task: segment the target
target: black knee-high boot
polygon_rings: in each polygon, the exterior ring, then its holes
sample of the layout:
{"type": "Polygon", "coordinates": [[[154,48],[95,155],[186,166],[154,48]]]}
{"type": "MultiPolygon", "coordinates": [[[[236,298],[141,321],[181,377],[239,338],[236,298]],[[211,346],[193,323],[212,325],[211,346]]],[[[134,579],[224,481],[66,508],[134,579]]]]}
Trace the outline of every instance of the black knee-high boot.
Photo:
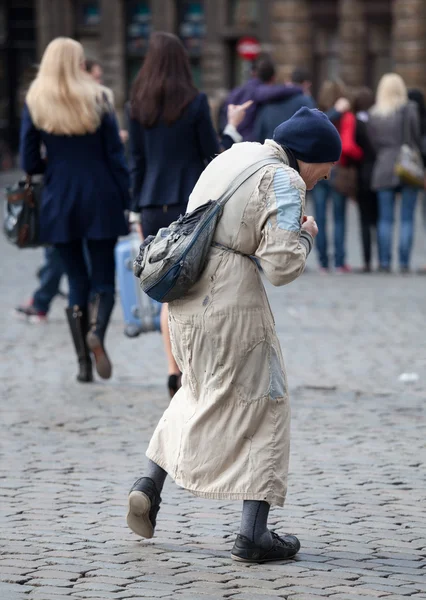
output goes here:
{"type": "Polygon", "coordinates": [[[106,379],[110,378],[112,373],[112,365],[104,347],[104,340],[107,328],[114,305],[114,294],[105,292],[96,294],[89,305],[90,321],[90,329],[87,334],[86,338],[87,344],[95,357],[96,369],[100,377],[106,379]]]}
{"type": "Polygon", "coordinates": [[[78,359],[79,367],[79,372],[76,379],[81,382],[93,382],[92,363],[89,349],[86,342],[86,337],[88,330],[88,320],[87,309],[80,308],[79,306],[74,306],[66,309],[66,314],[78,359]]]}

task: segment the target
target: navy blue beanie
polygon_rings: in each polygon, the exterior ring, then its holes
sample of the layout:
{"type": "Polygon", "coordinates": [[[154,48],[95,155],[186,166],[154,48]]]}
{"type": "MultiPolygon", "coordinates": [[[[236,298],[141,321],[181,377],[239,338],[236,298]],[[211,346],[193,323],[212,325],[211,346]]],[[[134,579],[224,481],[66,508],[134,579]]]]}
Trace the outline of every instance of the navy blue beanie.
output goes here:
{"type": "Polygon", "coordinates": [[[273,140],[282,146],[290,149],[296,158],[307,163],[320,163],[337,162],[340,157],[342,149],[340,136],[336,128],[325,114],[317,109],[310,109],[306,107],[302,107],[288,120],[279,125],[275,130],[273,136],[273,140]]]}

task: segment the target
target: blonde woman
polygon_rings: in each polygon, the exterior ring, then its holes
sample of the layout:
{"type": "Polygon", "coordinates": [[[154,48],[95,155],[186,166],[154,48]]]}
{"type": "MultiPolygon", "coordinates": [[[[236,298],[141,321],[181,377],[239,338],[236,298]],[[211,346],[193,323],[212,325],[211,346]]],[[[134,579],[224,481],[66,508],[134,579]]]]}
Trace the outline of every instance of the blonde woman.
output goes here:
{"type": "Polygon", "coordinates": [[[397,192],[401,192],[401,219],[399,249],[399,263],[401,272],[408,272],[414,232],[414,216],[418,190],[401,182],[395,172],[395,166],[402,143],[421,149],[421,135],[419,115],[415,103],[409,101],[406,87],[402,78],[394,73],[383,75],[378,86],[375,105],[370,109],[369,134],[377,154],[372,177],[372,188],[377,191],[379,212],[378,227],[378,236],[380,272],[390,272],[392,260],[392,244],[395,201],[397,192]]]}
{"type": "Polygon", "coordinates": [[[112,367],[104,347],[104,337],[114,303],[114,286],[115,280],[114,247],[118,236],[128,233],[124,213],[129,204],[129,178],[115,117],[103,88],[86,73],[83,48],[79,43],[69,38],[57,38],[49,44],[43,56],[38,73],[27,94],[21,129],[21,160],[23,169],[30,174],[45,173],[40,215],[40,237],[44,243],[53,245],[58,251],[69,279],[69,307],[66,312],[79,363],[78,381],[92,382],[92,352],[98,373],[103,379],[111,376],[112,367]],[[42,143],[46,150],[46,160],[42,159],[40,151],[42,143]]]}

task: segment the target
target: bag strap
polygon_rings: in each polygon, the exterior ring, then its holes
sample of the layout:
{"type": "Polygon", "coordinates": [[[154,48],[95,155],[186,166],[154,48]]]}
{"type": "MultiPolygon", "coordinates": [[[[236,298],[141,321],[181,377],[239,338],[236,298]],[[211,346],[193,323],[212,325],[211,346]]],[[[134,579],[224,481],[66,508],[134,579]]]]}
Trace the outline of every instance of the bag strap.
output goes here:
{"type": "Polygon", "coordinates": [[[222,195],[217,201],[222,208],[242,184],[258,171],[264,167],[273,164],[287,164],[289,163],[275,158],[268,158],[258,161],[257,161],[245,169],[239,176],[234,179],[222,195]]]}
{"type": "Polygon", "coordinates": [[[25,183],[25,198],[28,205],[32,208],[34,208],[35,204],[32,181],[32,176],[28,174],[26,174],[25,183]]]}

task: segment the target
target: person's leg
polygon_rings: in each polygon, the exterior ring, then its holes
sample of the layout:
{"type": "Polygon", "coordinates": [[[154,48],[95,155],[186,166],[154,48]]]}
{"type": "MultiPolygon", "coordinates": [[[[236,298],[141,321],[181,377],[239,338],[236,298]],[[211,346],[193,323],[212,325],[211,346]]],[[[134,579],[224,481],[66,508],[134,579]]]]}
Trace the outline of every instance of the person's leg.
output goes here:
{"type": "Polygon", "coordinates": [[[329,187],[328,183],[324,181],[320,181],[314,188],[312,191],[312,195],[314,203],[314,209],[315,217],[318,227],[318,234],[316,238],[316,247],[318,252],[320,265],[322,269],[328,269],[327,237],[326,224],[326,220],[327,198],[329,194],[329,187]]]}
{"type": "MultiPolygon", "coordinates": [[[[141,225],[144,237],[156,234],[160,228],[167,227],[172,222],[178,219],[180,215],[185,213],[186,205],[177,205],[166,207],[152,207],[142,209],[141,216],[141,225]]],[[[161,311],[161,318],[160,322],[161,330],[168,368],[168,387],[170,396],[173,397],[181,385],[181,374],[172,352],[168,320],[168,305],[164,304],[161,311]]]]}
{"type": "Polygon", "coordinates": [[[395,189],[382,189],[377,191],[379,217],[378,215],[378,236],[379,258],[380,268],[386,271],[390,270],[391,266],[392,252],[392,246],[394,219],[395,189]]]}
{"type": "Polygon", "coordinates": [[[117,239],[107,239],[105,240],[87,240],[87,252],[90,262],[90,302],[89,306],[90,318],[90,329],[86,337],[87,343],[95,358],[97,373],[104,379],[110,378],[112,373],[112,366],[104,346],[106,332],[114,305],[115,287],[115,263],[114,250],[117,239]]]}
{"type": "Polygon", "coordinates": [[[51,302],[58,293],[60,281],[64,273],[64,268],[59,253],[55,247],[49,247],[45,249],[45,263],[41,269],[40,278],[40,285],[33,295],[33,306],[38,310],[46,313],[49,311],[51,302]]]}
{"type": "Polygon", "coordinates": [[[34,293],[29,304],[19,305],[15,309],[19,315],[23,315],[30,320],[38,321],[45,320],[53,299],[59,292],[59,286],[61,278],[64,273],[64,268],[57,251],[54,247],[49,247],[45,249],[45,261],[39,272],[40,285],[34,293]]]}
{"type": "Polygon", "coordinates": [[[335,190],[332,190],[334,224],[334,239],[335,261],[335,265],[336,269],[343,269],[346,267],[345,260],[345,244],[346,222],[346,208],[347,200],[345,196],[335,190]]]}
{"type": "Polygon", "coordinates": [[[370,271],[371,267],[371,242],[370,219],[368,201],[368,192],[363,192],[357,199],[359,211],[360,221],[361,237],[363,253],[364,271],[370,271]]]}
{"type": "Polygon", "coordinates": [[[72,337],[78,358],[79,368],[79,372],[76,379],[81,382],[91,382],[93,379],[91,357],[85,339],[88,329],[88,319],[87,308],[89,292],[89,278],[83,248],[82,239],[64,244],[58,244],[55,246],[69,280],[69,305],[66,310],[66,314],[72,337]]]}
{"type": "Polygon", "coordinates": [[[166,357],[168,366],[168,387],[171,398],[172,398],[181,385],[181,374],[179,368],[173,355],[170,336],[168,317],[168,305],[164,304],[161,310],[161,329],[166,357]]]}
{"type": "Polygon", "coordinates": [[[242,520],[241,518],[240,534],[263,548],[270,548],[273,542],[271,533],[268,529],[267,523],[270,509],[270,505],[264,501],[257,501],[247,500],[243,502],[242,520]]]}
{"type": "Polygon", "coordinates": [[[402,187],[401,210],[400,240],[399,247],[399,259],[401,270],[408,270],[410,259],[414,235],[414,222],[415,210],[418,192],[416,188],[408,186],[402,187]]]}
{"type": "Polygon", "coordinates": [[[160,508],[161,498],[161,493],[165,480],[167,476],[167,472],[149,459],[147,472],[146,476],[139,478],[132,487],[129,494],[128,505],[127,523],[130,529],[140,536],[148,539],[152,538],[155,530],[157,514],[160,508]]]}
{"type": "Polygon", "coordinates": [[[243,508],[240,532],[236,539],[231,555],[234,560],[245,562],[254,562],[259,563],[276,560],[280,560],[292,558],[300,550],[300,542],[295,536],[287,534],[279,537],[275,532],[271,532],[267,527],[270,505],[264,501],[245,500],[243,503],[243,508]]]}

